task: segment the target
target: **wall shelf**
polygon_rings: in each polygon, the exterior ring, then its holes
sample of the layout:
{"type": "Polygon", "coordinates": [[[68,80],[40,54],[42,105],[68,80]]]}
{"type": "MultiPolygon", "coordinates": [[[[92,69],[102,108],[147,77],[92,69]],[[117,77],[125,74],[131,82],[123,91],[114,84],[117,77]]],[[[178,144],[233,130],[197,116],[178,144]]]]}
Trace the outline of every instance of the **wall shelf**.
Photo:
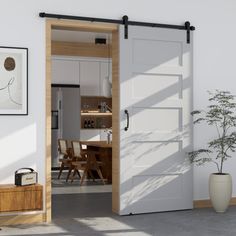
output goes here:
{"type": "Polygon", "coordinates": [[[112,112],[100,112],[99,107],[103,103],[105,103],[108,107],[112,109],[112,98],[103,97],[95,96],[81,96],[81,129],[90,130],[97,130],[104,129],[112,127],[112,112]],[[92,127],[87,127],[87,125],[91,126],[92,127]]]}

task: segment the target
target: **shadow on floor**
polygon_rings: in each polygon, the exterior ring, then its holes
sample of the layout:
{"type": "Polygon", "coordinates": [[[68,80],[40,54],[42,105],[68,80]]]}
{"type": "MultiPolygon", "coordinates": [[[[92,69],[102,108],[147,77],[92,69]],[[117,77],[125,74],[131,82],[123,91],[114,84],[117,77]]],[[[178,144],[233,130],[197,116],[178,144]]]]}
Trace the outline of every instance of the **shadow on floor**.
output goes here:
{"type": "Polygon", "coordinates": [[[111,193],[95,193],[87,194],[53,195],[52,202],[52,212],[53,220],[51,224],[24,225],[24,226],[5,227],[0,231],[0,235],[15,235],[20,236],[25,235],[38,236],[36,235],[60,236],[64,235],[97,236],[148,236],[152,235],[161,236],[211,236],[215,235],[222,236],[236,236],[236,207],[232,207],[224,214],[215,213],[212,209],[199,209],[195,210],[170,212],[150,214],[145,214],[129,216],[119,216],[111,212],[111,193]]]}

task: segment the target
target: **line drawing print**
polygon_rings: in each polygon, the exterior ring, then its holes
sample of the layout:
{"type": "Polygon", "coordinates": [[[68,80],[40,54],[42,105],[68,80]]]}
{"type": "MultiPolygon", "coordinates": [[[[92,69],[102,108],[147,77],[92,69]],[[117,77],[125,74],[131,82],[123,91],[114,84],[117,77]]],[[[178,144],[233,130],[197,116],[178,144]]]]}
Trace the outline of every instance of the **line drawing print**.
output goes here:
{"type": "MultiPolygon", "coordinates": [[[[10,88],[13,84],[15,80],[15,77],[12,77],[8,82],[6,86],[0,88],[0,91],[3,90],[7,89],[9,100],[10,98],[10,101],[18,105],[22,105],[22,103],[18,102],[14,99],[13,98],[13,97],[11,93],[11,88],[10,88]]],[[[14,71],[16,66],[16,63],[14,58],[12,57],[7,57],[4,62],[4,66],[5,70],[10,71],[14,71]]]]}
{"type": "Polygon", "coordinates": [[[0,88],[0,90],[4,90],[7,89],[8,91],[8,95],[10,100],[14,103],[18,105],[22,105],[22,103],[20,103],[14,100],[11,94],[10,86],[13,85],[13,84],[15,80],[15,79],[13,76],[9,81],[5,87],[0,88]]]}
{"type": "Polygon", "coordinates": [[[9,47],[0,46],[0,115],[28,115],[28,48],[9,47]]]}

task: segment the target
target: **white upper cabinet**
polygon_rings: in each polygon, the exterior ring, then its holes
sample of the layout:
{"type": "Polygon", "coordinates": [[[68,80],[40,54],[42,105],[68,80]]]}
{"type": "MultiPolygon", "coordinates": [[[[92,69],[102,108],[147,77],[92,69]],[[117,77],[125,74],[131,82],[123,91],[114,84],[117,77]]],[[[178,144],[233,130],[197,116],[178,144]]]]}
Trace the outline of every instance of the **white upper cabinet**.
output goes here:
{"type": "Polygon", "coordinates": [[[63,84],[80,84],[79,75],[79,62],[74,60],[52,59],[52,83],[63,84]]]}
{"type": "Polygon", "coordinates": [[[84,96],[101,96],[100,81],[100,62],[96,61],[80,61],[80,81],[81,95],[84,96]]]}
{"type": "Polygon", "coordinates": [[[52,59],[52,83],[65,84],[80,84],[80,90],[81,96],[104,96],[111,97],[110,89],[111,91],[112,73],[112,64],[110,60],[110,62],[106,59],[88,59],[88,60],[81,58],[63,58],[57,57],[52,59]],[[109,80],[107,79],[110,73],[109,80]]]}

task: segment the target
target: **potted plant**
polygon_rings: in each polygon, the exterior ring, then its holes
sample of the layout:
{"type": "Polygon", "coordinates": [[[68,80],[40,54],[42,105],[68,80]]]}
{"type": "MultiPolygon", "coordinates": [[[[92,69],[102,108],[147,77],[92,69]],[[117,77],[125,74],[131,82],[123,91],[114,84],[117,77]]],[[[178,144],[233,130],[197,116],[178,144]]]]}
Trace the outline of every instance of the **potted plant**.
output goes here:
{"type": "Polygon", "coordinates": [[[234,95],[227,91],[222,91],[216,90],[214,93],[209,92],[210,97],[209,98],[210,105],[208,106],[206,111],[202,110],[196,110],[191,113],[191,115],[195,116],[194,124],[198,124],[204,122],[208,125],[214,127],[216,132],[216,136],[210,140],[207,144],[207,148],[203,149],[199,149],[188,153],[191,162],[197,165],[202,165],[208,162],[213,163],[217,167],[217,172],[210,175],[209,182],[209,193],[212,204],[216,212],[222,212],[226,211],[230,201],[232,194],[232,180],[230,174],[223,172],[224,162],[229,159],[236,149],[236,134],[235,130],[236,124],[236,117],[235,112],[236,108],[236,104],[234,100],[234,95]]]}

